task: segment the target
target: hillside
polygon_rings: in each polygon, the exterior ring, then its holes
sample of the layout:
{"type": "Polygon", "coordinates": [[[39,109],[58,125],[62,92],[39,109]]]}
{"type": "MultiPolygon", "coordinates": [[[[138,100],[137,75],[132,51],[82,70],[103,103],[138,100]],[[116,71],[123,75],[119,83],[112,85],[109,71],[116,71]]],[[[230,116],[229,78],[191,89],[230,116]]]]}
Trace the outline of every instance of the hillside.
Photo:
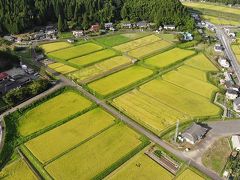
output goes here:
{"type": "Polygon", "coordinates": [[[60,17],[63,24],[66,30],[68,28],[67,23],[74,27],[86,29],[93,23],[97,22],[101,24],[105,22],[125,20],[136,21],[145,20],[157,23],[157,25],[174,23],[182,29],[186,29],[191,30],[193,27],[193,23],[185,7],[177,0],[67,0],[69,1],[61,0],[36,0],[34,1],[30,0],[0,0],[0,33],[17,33],[22,32],[27,29],[33,28],[34,26],[45,25],[49,22],[57,22],[60,17]]]}

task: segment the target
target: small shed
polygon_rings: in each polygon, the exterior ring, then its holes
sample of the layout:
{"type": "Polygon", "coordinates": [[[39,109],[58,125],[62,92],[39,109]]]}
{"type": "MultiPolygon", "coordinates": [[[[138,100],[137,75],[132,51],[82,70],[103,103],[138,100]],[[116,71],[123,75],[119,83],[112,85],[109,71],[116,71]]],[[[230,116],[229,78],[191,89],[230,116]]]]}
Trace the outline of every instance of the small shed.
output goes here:
{"type": "Polygon", "coordinates": [[[238,151],[240,151],[240,136],[238,135],[233,135],[231,139],[233,148],[234,149],[238,151]]]}
{"type": "Polygon", "coordinates": [[[203,138],[207,133],[209,129],[205,127],[202,126],[202,125],[195,123],[185,131],[182,135],[183,139],[187,142],[191,144],[195,144],[195,143],[203,138]]]}
{"type": "Polygon", "coordinates": [[[176,27],[177,26],[173,25],[169,24],[171,25],[164,25],[163,29],[166,30],[171,30],[172,31],[176,29],[176,27]]]}

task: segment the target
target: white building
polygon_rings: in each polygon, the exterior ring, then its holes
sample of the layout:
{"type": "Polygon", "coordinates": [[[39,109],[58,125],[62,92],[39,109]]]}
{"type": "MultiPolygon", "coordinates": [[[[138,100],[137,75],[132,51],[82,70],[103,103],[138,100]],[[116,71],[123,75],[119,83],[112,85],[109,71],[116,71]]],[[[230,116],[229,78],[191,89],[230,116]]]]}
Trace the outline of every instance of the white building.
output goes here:
{"type": "Polygon", "coordinates": [[[231,139],[233,148],[234,149],[238,151],[240,151],[240,136],[238,135],[234,135],[234,137],[233,135],[231,139]]]}
{"type": "Polygon", "coordinates": [[[238,96],[238,92],[234,90],[230,89],[228,89],[226,93],[226,98],[230,100],[235,100],[238,96]]]}
{"type": "Polygon", "coordinates": [[[229,68],[230,67],[230,63],[224,58],[220,57],[218,60],[218,62],[221,66],[225,68],[229,68]]]}
{"type": "Polygon", "coordinates": [[[171,30],[172,31],[176,29],[175,25],[164,25],[163,29],[166,30],[171,30]]]}
{"type": "Polygon", "coordinates": [[[84,35],[84,34],[83,30],[79,30],[77,31],[72,31],[74,37],[78,38],[84,35]]]}

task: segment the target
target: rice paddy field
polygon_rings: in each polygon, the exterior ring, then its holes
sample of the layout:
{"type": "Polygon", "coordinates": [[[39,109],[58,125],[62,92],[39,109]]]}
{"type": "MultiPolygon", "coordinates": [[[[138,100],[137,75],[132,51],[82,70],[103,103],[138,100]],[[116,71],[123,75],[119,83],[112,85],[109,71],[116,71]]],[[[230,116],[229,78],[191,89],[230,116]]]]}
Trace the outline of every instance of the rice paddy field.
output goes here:
{"type": "Polygon", "coordinates": [[[112,180],[119,180],[126,179],[131,180],[140,179],[138,180],[154,179],[171,180],[175,177],[174,176],[161,166],[151,159],[146,155],[142,152],[143,153],[140,153],[131,159],[126,163],[119,168],[108,177],[105,179],[112,180]],[[140,167],[136,166],[136,164],[141,164],[140,167]]]}
{"type": "Polygon", "coordinates": [[[234,44],[236,45],[232,45],[232,49],[236,55],[240,55],[240,45],[234,44]]]}
{"type": "Polygon", "coordinates": [[[37,131],[45,128],[50,125],[55,123],[60,120],[67,118],[72,115],[82,111],[90,107],[93,104],[89,100],[82,96],[78,93],[73,91],[67,91],[47,101],[32,109],[28,111],[20,117],[19,122],[19,128],[18,128],[20,135],[25,136],[29,135],[37,131]]]}
{"type": "Polygon", "coordinates": [[[129,153],[134,149],[141,144],[141,141],[139,140],[140,136],[132,130],[126,126],[120,123],[103,132],[99,135],[85,143],[81,145],[44,167],[50,175],[55,179],[91,179],[93,178],[116,162],[129,153]]]}
{"type": "Polygon", "coordinates": [[[28,141],[25,145],[38,160],[43,164],[58,156],[71,148],[75,147],[75,146],[84,141],[114,124],[115,118],[100,108],[97,108],[84,114],[48,132],[32,140],[28,141]]]}
{"type": "Polygon", "coordinates": [[[60,60],[67,60],[81,56],[103,49],[104,48],[96,44],[92,43],[86,43],[84,44],[75,46],[60,50],[49,53],[48,56],[55,59],[60,60]]]}
{"type": "Polygon", "coordinates": [[[51,63],[53,64],[49,64],[48,67],[56,71],[57,72],[61,73],[62,74],[66,74],[79,70],[71,66],[63,64],[64,63],[51,63]]]}
{"type": "Polygon", "coordinates": [[[203,71],[192,67],[187,65],[184,65],[180,66],[177,70],[177,72],[182,73],[180,74],[185,75],[189,77],[197,79],[202,81],[207,82],[207,75],[206,71],[203,71]]]}
{"type": "Polygon", "coordinates": [[[203,180],[205,179],[190,169],[187,169],[177,177],[176,180],[194,180],[192,179],[197,180],[203,180]]]}
{"type": "Polygon", "coordinates": [[[126,69],[110,75],[101,79],[88,84],[88,87],[99,94],[103,96],[105,96],[118,90],[128,86],[136,82],[149,76],[153,73],[153,71],[139,66],[133,66],[131,67],[126,69]]]}
{"type": "Polygon", "coordinates": [[[1,171],[0,174],[0,179],[13,180],[37,180],[37,178],[31,170],[23,160],[19,158],[20,159],[18,159],[4,167],[1,171]]]}
{"type": "Polygon", "coordinates": [[[160,38],[154,35],[149,35],[151,36],[148,36],[134,40],[127,43],[126,43],[116,46],[112,47],[115,49],[122,52],[127,52],[131,50],[135,49],[139,47],[144,46],[157,41],[161,40],[160,38]]]}
{"type": "Polygon", "coordinates": [[[117,46],[117,45],[125,43],[131,40],[130,38],[121,34],[117,34],[119,35],[109,36],[104,37],[100,38],[97,38],[96,41],[106,46],[111,46],[109,47],[117,46]]]}
{"type": "Polygon", "coordinates": [[[183,5],[193,8],[199,9],[203,9],[217,11],[224,13],[229,13],[237,15],[240,15],[240,10],[236,8],[232,8],[227,6],[223,6],[214,4],[206,3],[205,3],[189,2],[183,2],[182,1],[183,5]]]}
{"type": "Polygon", "coordinates": [[[188,57],[195,54],[195,52],[191,50],[186,50],[178,48],[175,48],[157,55],[152,57],[145,60],[145,63],[148,65],[154,66],[159,68],[163,68],[175,63],[188,57]]]}
{"type": "Polygon", "coordinates": [[[83,56],[72,59],[71,58],[68,62],[72,63],[79,66],[84,66],[98,62],[102,60],[110,58],[116,55],[116,52],[112,50],[108,49],[107,49],[105,50],[104,50],[93,53],[83,56]]]}
{"type": "Polygon", "coordinates": [[[169,47],[174,44],[167,41],[161,40],[159,41],[157,41],[152,43],[138,48],[128,52],[129,53],[127,54],[131,56],[140,59],[138,58],[143,58],[145,56],[149,55],[153,53],[164,49],[169,47]]]}
{"type": "Polygon", "coordinates": [[[120,67],[124,65],[131,64],[131,59],[125,56],[118,56],[102,61],[91,66],[89,66],[85,68],[75,72],[71,74],[69,74],[69,77],[78,81],[79,82],[89,79],[91,82],[91,79],[102,74],[104,74],[112,70],[120,67]]]}
{"type": "Polygon", "coordinates": [[[207,15],[203,15],[203,18],[214,24],[219,25],[231,25],[233,26],[240,25],[240,22],[226,19],[219,17],[211,16],[207,15]]]}
{"type": "Polygon", "coordinates": [[[72,45],[66,42],[54,42],[56,43],[52,43],[44,44],[40,46],[44,51],[46,53],[47,53],[61,49],[67,48],[72,46],[72,45]]]}

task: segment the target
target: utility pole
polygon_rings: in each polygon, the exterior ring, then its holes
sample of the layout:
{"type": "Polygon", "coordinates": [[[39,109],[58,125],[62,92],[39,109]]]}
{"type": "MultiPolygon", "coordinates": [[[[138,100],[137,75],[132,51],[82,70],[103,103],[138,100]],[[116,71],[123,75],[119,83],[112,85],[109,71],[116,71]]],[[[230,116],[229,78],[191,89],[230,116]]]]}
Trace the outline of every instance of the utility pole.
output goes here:
{"type": "Polygon", "coordinates": [[[176,127],[175,135],[174,140],[175,144],[176,143],[178,134],[179,124],[179,120],[177,120],[176,127]]]}

